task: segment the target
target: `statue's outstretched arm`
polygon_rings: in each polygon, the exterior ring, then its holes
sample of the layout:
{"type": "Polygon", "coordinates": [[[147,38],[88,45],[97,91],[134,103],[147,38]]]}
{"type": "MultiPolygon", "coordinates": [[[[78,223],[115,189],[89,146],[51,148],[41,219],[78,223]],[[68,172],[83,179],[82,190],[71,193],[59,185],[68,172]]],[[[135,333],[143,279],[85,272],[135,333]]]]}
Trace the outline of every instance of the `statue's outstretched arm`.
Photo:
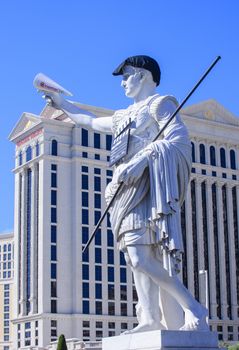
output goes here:
{"type": "Polygon", "coordinates": [[[73,121],[77,124],[93,129],[93,130],[105,133],[112,133],[112,117],[100,117],[98,118],[92,113],[75,105],[75,104],[69,101],[64,99],[61,94],[55,93],[48,93],[43,97],[49,100],[50,98],[52,106],[56,108],[60,109],[66,113],[72,121],[73,121]]]}

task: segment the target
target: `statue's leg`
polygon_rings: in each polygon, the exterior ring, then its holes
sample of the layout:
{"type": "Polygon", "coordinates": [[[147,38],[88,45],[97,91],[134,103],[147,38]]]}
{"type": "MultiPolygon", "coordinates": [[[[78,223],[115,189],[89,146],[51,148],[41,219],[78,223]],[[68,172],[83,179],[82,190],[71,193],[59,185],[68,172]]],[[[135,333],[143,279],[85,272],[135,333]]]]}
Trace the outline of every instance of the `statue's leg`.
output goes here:
{"type": "MultiPolygon", "coordinates": [[[[181,328],[184,324],[184,313],[182,308],[179,304],[174,297],[173,297],[164,289],[157,286],[159,289],[159,305],[162,315],[162,322],[168,330],[177,330],[181,328]]],[[[153,249],[154,255],[157,260],[159,264],[163,264],[163,261],[161,251],[160,251],[158,246],[151,248],[153,249]]]]}
{"type": "Polygon", "coordinates": [[[126,262],[130,265],[133,273],[134,279],[135,284],[138,297],[137,313],[137,317],[139,324],[132,330],[123,333],[126,334],[145,331],[148,330],[165,329],[161,322],[162,316],[161,311],[159,307],[159,288],[157,284],[152,280],[150,276],[133,267],[126,252],[125,257],[126,262]]]}
{"type": "Polygon", "coordinates": [[[190,293],[180,281],[177,277],[173,276],[171,277],[155,257],[155,256],[152,252],[151,246],[145,245],[136,245],[134,246],[129,246],[127,247],[132,266],[135,270],[139,270],[147,275],[161,288],[167,291],[180,304],[184,311],[185,319],[185,325],[180,329],[186,330],[203,329],[207,329],[206,321],[207,311],[201,304],[196,301],[190,293]]]}

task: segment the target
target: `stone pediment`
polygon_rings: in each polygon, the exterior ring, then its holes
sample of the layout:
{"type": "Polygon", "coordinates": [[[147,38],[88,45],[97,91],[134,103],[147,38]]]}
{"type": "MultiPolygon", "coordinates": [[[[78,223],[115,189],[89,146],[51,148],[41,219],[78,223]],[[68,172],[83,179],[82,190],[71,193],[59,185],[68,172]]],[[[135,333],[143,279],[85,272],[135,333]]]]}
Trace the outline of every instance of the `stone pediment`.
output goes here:
{"type": "Polygon", "coordinates": [[[205,119],[211,121],[220,122],[218,123],[228,124],[232,125],[239,126],[239,118],[226,109],[219,103],[215,100],[213,99],[209,99],[211,100],[204,101],[187,107],[182,110],[182,114],[183,114],[194,117],[200,119],[205,119]]]}
{"type": "Polygon", "coordinates": [[[41,119],[37,115],[29,113],[24,112],[19,120],[11,132],[9,136],[9,139],[12,140],[23,132],[24,132],[29,129],[29,130],[33,128],[36,125],[40,123],[41,123],[41,119]]]}

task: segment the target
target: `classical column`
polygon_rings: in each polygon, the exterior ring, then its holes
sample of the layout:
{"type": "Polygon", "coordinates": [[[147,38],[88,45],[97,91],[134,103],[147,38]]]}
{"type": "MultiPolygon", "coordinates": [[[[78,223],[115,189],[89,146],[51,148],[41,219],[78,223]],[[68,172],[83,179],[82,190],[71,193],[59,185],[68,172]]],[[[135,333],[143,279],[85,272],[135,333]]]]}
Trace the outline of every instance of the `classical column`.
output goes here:
{"type": "Polygon", "coordinates": [[[213,214],[212,191],[212,186],[213,182],[211,179],[207,179],[206,182],[206,192],[207,214],[207,219],[208,241],[208,260],[209,278],[208,280],[209,284],[210,306],[211,315],[211,319],[217,319],[217,312],[216,289],[216,281],[215,258],[214,236],[213,223],[213,219],[212,221],[213,214]]]}
{"type": "Polygon", "coordinates": [[[224,231],[223,216],[223,206],[222,191],[222,187],[225,183],[217,181],[216,183],[217,199],[217,209],[218,229],[219,251],[220,276],[220,281],[221,299],[221,303],[222,319],[228,319],[227,312],[228,305],[227,304],[227,291],[226,282],[225,275],[226,277],[225,256],[224,231]]]}
{"type": "Polygon", "coordinates": [[[26,214],[27,190],[27,176],[26,169],[23,169],[22,173],[22,179],[21,200],[21,245],[19,248],[21,251],[20,272],[21,274],[20,283],[20,315],[22,316],[26,315],[26,223],[27,219],[26,214]]]}
{"type": "MultiPolygon", "coordinates": [[[[204,269],[204,248],[203,227],[202,206],[202,190],[201,186],[203,181],[201,178],[196,178],[195,181],[196,202],[196,217],[197,235],[198,265],[198,273],[200,272],[199,271],[204,269]]],[[[205,298],[205,289],[204,284],[200,283],[202,279],[199,279],[199,298],[201,303],[205,298]]]]}
{"type": "Polygon", "coordinates": [[[187,270],[188,288],[192,295],[194,295],[194,271],[193,252],[193,248],[192,227],[192,214],[191,193],[191,181],[188,187],[187,194],[185,200],[185,209],[186,229],[186,236],[187,256],[187,270]]]}
{"type": "Polygon", "coordinates": [[[32,314],[36,313],[36,262],[37,252],[35,251],[36,245],[36,228],[37,230],[36,221],[36,195],[37,187],[36,189],[37,184],[36,171],[36,164],[33,164],[31,168],[31,179],[32,177],[31,186],[31,239],[30,250],[31,248],[30,257],[30,314],[32,314]]]}
{"type": "Polygon", "coordinates": [[[229,255],[230,259],[229,263],[230,269],[230,279],[231,299],[232,315],[232,319],[235,320],[237,319],[237,296],[236,292],[237,288],[236,280],[235,275],[236,277],[236,265],[235,250],[235,246],[233,218],[233,207],[232,192],[233,184],[229,183],[227,183],[226,188],[227,198],[227,202],[228,224],[228,233],[229,251],[229,255]]]}

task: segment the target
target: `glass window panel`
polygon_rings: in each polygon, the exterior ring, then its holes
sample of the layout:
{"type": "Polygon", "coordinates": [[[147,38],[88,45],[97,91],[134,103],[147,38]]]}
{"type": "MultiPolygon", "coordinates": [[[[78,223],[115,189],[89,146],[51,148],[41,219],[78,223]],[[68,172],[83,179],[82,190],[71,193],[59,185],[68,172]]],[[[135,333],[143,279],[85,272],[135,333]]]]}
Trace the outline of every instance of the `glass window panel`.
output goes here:
{"type": "Polygon", "coordinates": [[[82,146],[88,147],[88,130],[87,130],[83,128],[81,130],[82,142],[82,146]]]}

